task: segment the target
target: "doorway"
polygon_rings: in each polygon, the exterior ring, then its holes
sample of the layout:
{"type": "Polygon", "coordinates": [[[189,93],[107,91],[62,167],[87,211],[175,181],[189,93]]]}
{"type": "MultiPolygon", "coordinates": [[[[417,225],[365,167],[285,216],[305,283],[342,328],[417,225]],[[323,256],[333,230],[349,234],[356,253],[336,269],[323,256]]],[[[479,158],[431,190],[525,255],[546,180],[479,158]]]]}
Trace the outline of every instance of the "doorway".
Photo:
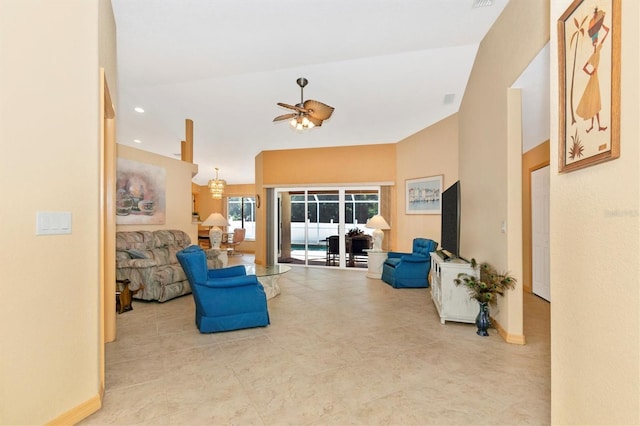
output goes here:
{"type": "Polygon", "coordinates": [[[546,166],[535,170],[531,173],[531,223],[532,237],[531,242],[532,264],[532,287],[533,293],[550,302],[550,276],[549,263],[550,259],[549,248],[549,201],[550,197],[549,190],[550,166],[546,166]]]}
{"type": "Polygon", "coordinates": [[[364,226],[368,219],[379,212],[380,204],[380,187],[361,187],[357,188],[276,188],[277,210],[274,220],[278,234],[272,250],[277,254],[275,257],[279,263],[313,266],[345,268],[367,268],[368,260],[366,249],[370,248],[372,243],[371,230],[364,226]]]}

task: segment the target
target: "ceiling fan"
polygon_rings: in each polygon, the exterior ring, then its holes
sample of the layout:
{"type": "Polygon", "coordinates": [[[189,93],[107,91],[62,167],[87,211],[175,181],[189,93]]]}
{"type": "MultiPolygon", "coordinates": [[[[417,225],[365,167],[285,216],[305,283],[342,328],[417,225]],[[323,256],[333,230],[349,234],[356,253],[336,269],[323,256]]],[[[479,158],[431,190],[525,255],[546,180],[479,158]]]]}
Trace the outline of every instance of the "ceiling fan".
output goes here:
{"type": "Polygon", "coordinates": [[[335,108],[315,100],[308,100],[304,101],[303,94],[303,89],[309,83],[306,78],[300,77],[296,81],[301,89],[301,98],[300,103],[293,105],[282,103],[277,103],[279,106],[290,109],[296,112],[281,115],[274,118],[273,122],[285,120],[290,120],[290,125],[298,130],[301,130],[317,126],[321,126],[324,120],[330,118],[335,108]]]}

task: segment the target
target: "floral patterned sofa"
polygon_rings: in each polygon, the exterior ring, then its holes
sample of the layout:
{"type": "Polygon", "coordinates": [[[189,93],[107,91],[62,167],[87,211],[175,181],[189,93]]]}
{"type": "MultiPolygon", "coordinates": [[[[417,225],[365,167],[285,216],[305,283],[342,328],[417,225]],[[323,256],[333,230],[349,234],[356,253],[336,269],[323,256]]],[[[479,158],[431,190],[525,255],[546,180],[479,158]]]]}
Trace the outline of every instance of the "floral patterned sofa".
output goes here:
{"type": "Polygon", "coordinates": [[[176,257],[177,252],[189,246],[191,242],[189,235],[180,230],[157,230],[155,231],[129,231],[116,233],[116,280],[130,280],[129,288],[133,291],[143,288],[134,295],[135,299],[152,300],[163,302],[192,292],[186,276],[176,257]]]}

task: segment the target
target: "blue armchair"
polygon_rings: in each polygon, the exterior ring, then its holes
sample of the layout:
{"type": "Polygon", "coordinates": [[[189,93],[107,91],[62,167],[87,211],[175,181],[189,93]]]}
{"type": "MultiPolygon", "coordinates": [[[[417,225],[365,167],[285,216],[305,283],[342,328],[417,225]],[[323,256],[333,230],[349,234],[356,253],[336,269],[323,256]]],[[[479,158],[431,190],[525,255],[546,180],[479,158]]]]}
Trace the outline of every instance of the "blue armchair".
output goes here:
{"type": "Polygon", "coordinates": [[[436,250],[438,243],[432,240],[424,238],[415,238],[413,241],[413,248],[412,253],[389,252],[388,257],[383,265],[382,280],[395,288],[425,288],[429,286],[428,279],[428,274],[431,266],[430,257],[430,253],[436,250]]]}
{"type": "Polygon", "coordinates": [[[196,309],[196,324],[201,333],[219,332],[247,328],[265,326],[270,324],[266,297],[263,287],[258,281],[256,275],[246,275],[246,268],[242,265],[219,269],[207,269],[206,254],[199,246],[192,245],[175,254],[184,270],[192,290],[196,309]]]}

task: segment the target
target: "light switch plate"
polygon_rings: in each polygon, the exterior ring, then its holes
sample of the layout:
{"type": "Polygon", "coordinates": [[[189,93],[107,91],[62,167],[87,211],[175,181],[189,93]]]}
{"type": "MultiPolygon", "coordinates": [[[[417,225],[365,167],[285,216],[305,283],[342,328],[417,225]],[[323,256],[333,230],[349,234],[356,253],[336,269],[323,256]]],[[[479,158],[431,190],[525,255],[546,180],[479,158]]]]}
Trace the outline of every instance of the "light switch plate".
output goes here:
{"type": "Polygon", "coordinates": [[[54,212],[38,211],[36,214],[36,235],[49,235],[72,234],[72,216],[71,212],[54,212]]]}

